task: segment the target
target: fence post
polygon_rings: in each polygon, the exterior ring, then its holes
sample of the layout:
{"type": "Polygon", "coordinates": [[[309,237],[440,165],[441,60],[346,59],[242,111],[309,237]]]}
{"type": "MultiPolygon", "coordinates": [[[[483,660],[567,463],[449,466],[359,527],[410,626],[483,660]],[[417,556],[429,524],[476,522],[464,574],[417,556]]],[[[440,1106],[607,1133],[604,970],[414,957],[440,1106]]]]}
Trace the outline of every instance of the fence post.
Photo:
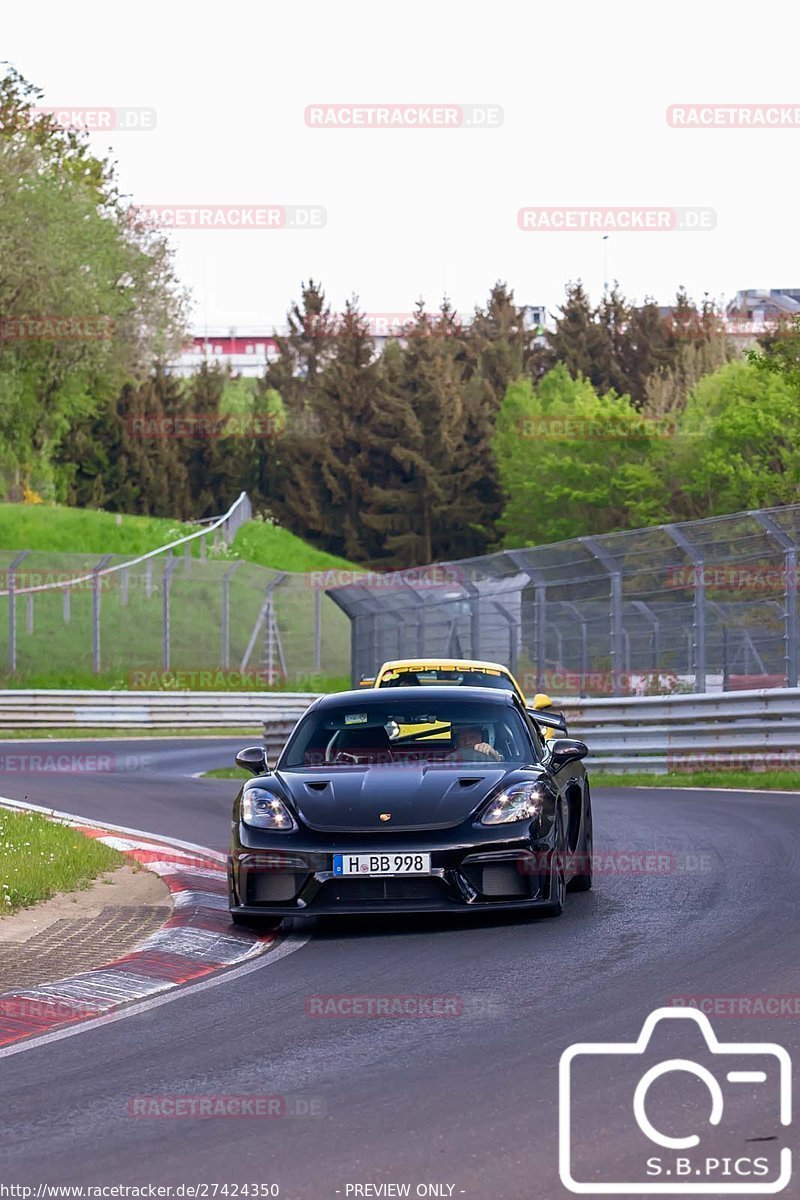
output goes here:
{"type": "Polygon", "coordinates": [[[638,611],[650,622],[652,630],[652,668],[657,672],[660,667],[660,622],[658,618],[647,604],[640,600],[631,600],[632,606],[638,611]]]}
{"type": "Polygon", "coordinates": [[[480,659],[480,610],[479,605],[480,593],[477,587],[471,580],[461,580],[461,585],[469,597],[470,621],[470,657],[474,659],[480,659]]]}
{"type": "Polygon", "coordinates": [[[288,572],[279,572],[267,585],[263,602],[249,639],[241,664],[241,671],[244,672],[247,668],[258,637],[261,624],[267,615],[270,608],[272,590],[281,583],[286,576],[288,572]]]}
{"type": "Polygon", "coordinates": [[[610,625],[610,642],[612,665],[612,695],[616,696],[621,694],[621,681],[624,650],[622,605],[623,597],[622,573],[614,557],[597,537],[583,537],[579,539],[596,559],[604,566],[609,575],[611,596],[610,625]]]}
{"type": "Polygon", "coordinates": [[[798,550],[796,541],[775,520],[771,515],[765,512],[754,511],[748,514],[755,518],[769,536],[778,543],[784,553],[784,604],[785,608],[784,623],[784,655],[787,687],[798,687],[797,608],[797,590],[798,550]]]}
{"type": "Polygon", "coordinates": [[[162,581],[162,667],[166,670],[170,668],[171,648],[171,627],[170,594],[172,576],[180,560],[176,557],[171,557],[165,565],[162,581]]]}
{"type": "Polygon", "coordinates": [[[662,529],[687,555],[694,565],[694,621],[695,639],[694,643],[695,657],[695,689],[698,693],[706,691],[706,591],[704,573],[704,557],[678,525],[663,525],[662,529]]]}
{"type": "Polygon", "coordinates": [[[568,601],[561,601],[562,606],[570,610],[580,626],[581,636],[581,660],[580,675],[581,681],[579,692],[582,696],[587,683],[587,678],[589,673],[588,658],[588,632],[587,621],[574,602],[568,601]]]}
{"type": "Polygon", "coordinates": [[[234,572],[241,566],[241,561],[237,561],[223,574],[222,581],[221,610],[221,664],[224,669],[228,669],[230,665],[230,648],[229,625],[230,606],[229,599],[229,581],[234,572]]]}
{"type": "Polygon", "coordinates": [[[100,578],[99,571],[113,558],[110,553],[101,558],[92,570],[92,642],[93,672],[99,675],[101,668],[101,611],[100,578]]]}
{"type": "Polygon", "coordinates": [[[316,675],[321,669],[321,594],[319,586],[315,586],[313,595],[313,671],[316,675]]]}
{"type": "MultiPolygon", "coordinates": [[[[545,690],[546,657],[547,649],[547,586],[541,572],[529,563],[526,551],[510,550],[505,552],[509,560],[522,572],[527,576],[529,582],[534,587],[534,653],[536,682],[535,686],[537,693],[545,690]]],[[[520,607],[520,626],[522,623],[522,601],[520,607]]]]}
{"type": "Polygon", "coordinates": [[[16,568],[31,551],[26,550],[19,553],[11,562],[8,573],[8,606],[9,648],[9,669],[12,674],[16,671],[17,661],[16,647],[15,596],[15,580],[16,568]]]}

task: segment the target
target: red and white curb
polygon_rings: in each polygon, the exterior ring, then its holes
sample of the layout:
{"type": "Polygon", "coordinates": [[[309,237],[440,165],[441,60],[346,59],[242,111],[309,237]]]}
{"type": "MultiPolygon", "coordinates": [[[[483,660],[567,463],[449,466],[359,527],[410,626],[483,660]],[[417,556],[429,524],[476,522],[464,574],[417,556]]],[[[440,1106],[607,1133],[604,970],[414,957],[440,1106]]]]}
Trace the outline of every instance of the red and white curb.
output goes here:
{"type": "Polygon", "coordinates": [[[96,823],[0,797],[0,805],[49,815],[112,847],[162,877],[173,896],[174,914],[131,952],[100,967],[31,988],[0,994],[0,1047],[71,1024],[106,1016],[120,1007],[197,980],[256,957],[273,948],[279,937],[274,931],[264,934],[231,925],[228,912],[226,867],[222,854],[189,845],[96,823]]]}

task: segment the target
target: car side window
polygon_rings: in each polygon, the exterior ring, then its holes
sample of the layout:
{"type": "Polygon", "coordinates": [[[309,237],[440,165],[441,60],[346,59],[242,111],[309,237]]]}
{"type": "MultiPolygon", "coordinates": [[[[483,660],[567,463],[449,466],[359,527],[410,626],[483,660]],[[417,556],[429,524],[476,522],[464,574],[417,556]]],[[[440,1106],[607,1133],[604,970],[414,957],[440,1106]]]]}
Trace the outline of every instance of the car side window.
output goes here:
{"type": "Polygon", "coordinates": [[[527,712],[523,712],[523,716],[531,737],[535,750],[537,761],[544,761],[546,755],[545,746],[538,727],[527,712]]]}

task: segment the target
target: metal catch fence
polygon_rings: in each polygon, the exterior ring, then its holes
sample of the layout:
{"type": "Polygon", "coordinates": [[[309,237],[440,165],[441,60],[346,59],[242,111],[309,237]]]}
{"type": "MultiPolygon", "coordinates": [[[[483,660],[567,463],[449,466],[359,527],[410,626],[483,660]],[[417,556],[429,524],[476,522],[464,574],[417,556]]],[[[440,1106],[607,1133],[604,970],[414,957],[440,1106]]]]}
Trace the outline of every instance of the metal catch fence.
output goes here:
{"type": "Polygon", "coordinates": [[[678,524],[671,524],[521,549],[348,583],[328,591],[352,623],[351,675],[354,683],[389,659],[419,655],[494,660],[509,664],[526,692],[542,691],[569,696],[683,693],[798,686],[797,564],[800,541],[800,504],[678,524]]]}

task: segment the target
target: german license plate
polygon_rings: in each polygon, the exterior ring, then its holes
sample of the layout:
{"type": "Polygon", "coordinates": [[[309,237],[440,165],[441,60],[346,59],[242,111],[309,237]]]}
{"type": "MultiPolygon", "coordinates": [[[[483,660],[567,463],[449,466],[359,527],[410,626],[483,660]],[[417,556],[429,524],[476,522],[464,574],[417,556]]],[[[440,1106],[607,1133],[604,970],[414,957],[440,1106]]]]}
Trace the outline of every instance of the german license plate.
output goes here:
{"type": "Polygon", "coordinates": [[[431,875],[431,853],[389,853],[387,854],[335,854],[333,858],[334,876],[378,876],[401,875],[431,875]]]}

